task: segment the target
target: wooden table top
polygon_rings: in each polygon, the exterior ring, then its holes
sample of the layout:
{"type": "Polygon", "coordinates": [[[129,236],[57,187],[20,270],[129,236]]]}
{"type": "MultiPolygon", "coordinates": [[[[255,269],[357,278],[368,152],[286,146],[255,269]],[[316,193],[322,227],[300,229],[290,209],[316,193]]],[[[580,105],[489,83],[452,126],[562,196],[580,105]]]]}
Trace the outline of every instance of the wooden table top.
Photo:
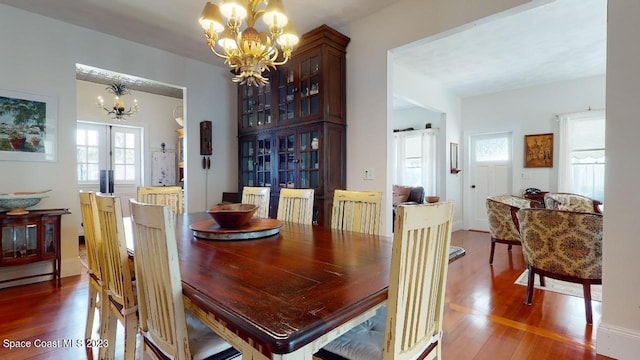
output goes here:
{"type": "Polygon", "coordinates": [[[176,230],[184,295],[200,308],[212,314],[226,323],[226,327],[257,348],[269,358],[273,354],[285,354],[298,349],[347,321],[386,300],[388,287],[392,240],[388,237],[340,231],[317,226],[285,223],[278,234],[260,239],[232,241],[200,240],[194,237],[189,225],[209,218],[205,212],[178,216],[176,230]]]}

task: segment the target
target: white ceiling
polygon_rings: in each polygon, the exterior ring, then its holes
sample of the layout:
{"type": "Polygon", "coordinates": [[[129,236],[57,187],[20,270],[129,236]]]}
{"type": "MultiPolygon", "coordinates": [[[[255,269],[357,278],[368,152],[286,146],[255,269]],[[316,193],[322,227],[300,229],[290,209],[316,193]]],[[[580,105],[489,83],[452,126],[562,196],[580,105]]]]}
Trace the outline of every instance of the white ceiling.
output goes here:
{"type": "MultiPolygon", "coordinates": [[[[606,0],[558,0],[548,4],[512,15],[478,24],[470,29],[434,39],[426,39],[394,51],[395,58],[398,63],[435,80],[462,97],[470,96],[605,73],[606,37],[606,0]]],[[[210,53],[197,20],[204,5],[204,0],[161,1],[155,0],[54,0],[0,0],[0,2],[25,10],[213,64],[222,65],[221,61],[210,53]]],[[[371,14],[395,2],[391,0],[283,0],[297,33],[302,34],[322,24],[326,24],[338,29],[348,22],[371,14]]]]}

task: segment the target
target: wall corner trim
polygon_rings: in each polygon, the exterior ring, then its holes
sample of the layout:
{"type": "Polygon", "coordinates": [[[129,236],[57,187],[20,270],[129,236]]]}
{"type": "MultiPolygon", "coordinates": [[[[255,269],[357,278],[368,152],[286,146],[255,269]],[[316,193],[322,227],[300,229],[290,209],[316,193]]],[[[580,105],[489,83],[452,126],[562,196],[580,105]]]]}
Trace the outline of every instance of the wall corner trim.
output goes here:
{"type": "Polygon", "coordinates": [[[640,331],[620,327],[602,322],[598,325],[596,351],[598,354],[622,360],[627,359],[636,359],[640,351],[640,331]]]}

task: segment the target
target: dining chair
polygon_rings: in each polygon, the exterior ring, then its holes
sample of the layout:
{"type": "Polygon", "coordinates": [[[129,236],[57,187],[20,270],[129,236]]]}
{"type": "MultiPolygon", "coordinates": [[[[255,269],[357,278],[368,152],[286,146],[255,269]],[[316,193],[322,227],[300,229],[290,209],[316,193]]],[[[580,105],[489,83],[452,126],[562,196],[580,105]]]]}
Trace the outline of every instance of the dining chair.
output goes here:
{"type": "Polygon", "coordinates": [[[532,304],[533,297],[534,275],[539,274],[556,279],[582,284],[584,297],[586,320],[587,324],[592,324],[591,289],[591,284],[602,284],[602,250],[603,218],[602,214],[548,209],[520,209],[517,213],[522,241],[524,259],[529,269],[525,302],[528,306],[532,304]]]}
{"type": "Polygon", "coordinates": [[[493,263],[496,242],[508,245],[508,250],[511,251],[513,245],[521,246],[521,241],[516,213],[520,208],[526,208],[535,207],[539,202],[508,194],[490,197],[486,199],[486,206],[489,229],[491,237],[491,246],[489,264],[493,263]]]}
{"type": "Polygon", "coordinates": [[[119,197],[100,194],[96,196],[101,238],[102,239],[105,259],[105,267],[106,289],[108,305],[105,305],[104,338],[108,340],[108,346],[100,349],[100,358],[114,359],[117,321],[121,322],[124,327],[124,335],[125,339],[124,354],[124,359],[134,359],[136,350],[136,337],[138,324],[137,303],[134,293],[133,284],[129,263],[121,201],[119,197]]]}
{"type": "Polygon", "coordinates": [[[102,245],[96,198],[95,192],[80,191],[79,193],[82,223],[86,252],[88,279],[89,279],[87,317],[85,331],[85,339],[91,339],[94,319],[96,310],[99,312],[100,332],[100,339],[103,335],[103,321],[107,310],[103,310],[108,303],[106,299],[106,288],[102,268],[103,268],[102,245]]]}
{"type": "Polygon", "coordinates": [[[140,324],[140,332],[142,336],[142,352],[154,358],[183,359],[229,359],[239,355],[238,351],[185,310],[182,295],[182,286],[174,224],[172,220],[173,214],[168,206],[144,204],[130,199],[130,204],[137,278],[141,280],[136,287],[139,302],[140,324]]]}
{"type": "Polygon", "coordinates": [[[170,205],[173,213],[176,214],[182,214],[184,210],[183,189],[179,186],[139,186],[137,189],[137,194],[136,198],[138,202],[159,205],[170,205]]]}
{"type": "Polygon", "coordinates": [[[545,207],[549,209],[565,210],[582,212],[601,213],[600,206],[603,204],[599,201],[582,195],[570,193],[546,193],[544,196],[545,207]]]}
{"type": "Polygon", "coordinates": [[[393,240],[387,303],[376,311],[376,315],[331,342],[313,356],[320,359],[337,359],[336,355],[346,359],[371,360],[375,359],[396,360],[421,358],[432,359],[442,359],[441,351],[442,323],[446,282],[448,267],[448,255],[451,237],[453,210],[453,201],[434,204],[410,205],[400,205],[397,210],[397,222],[393,240]]]}
{"type": "Polygon", "coordinates": [[[332,211],[331,226],[332,228],[371,234],[377,234],[379,230],[381,213],[381,204],[382,192],[362,191],[335,190],[334,194],[332,211]]]}
{"type": "Polygon", "coordinates": [[[244,186],[242,193],[242,203],[258,205],[258,210],[254,213],[254,217],[263,218],[269,218],[270,187],[256,187],[244,186]]]}
{"type": "Polygon", "coordinates": [[[277,216],[277,220],[295,222],[305,224],[312,224],[313,212],[314,189],[292,189],[286,188],[280,190],[277,216]]]}

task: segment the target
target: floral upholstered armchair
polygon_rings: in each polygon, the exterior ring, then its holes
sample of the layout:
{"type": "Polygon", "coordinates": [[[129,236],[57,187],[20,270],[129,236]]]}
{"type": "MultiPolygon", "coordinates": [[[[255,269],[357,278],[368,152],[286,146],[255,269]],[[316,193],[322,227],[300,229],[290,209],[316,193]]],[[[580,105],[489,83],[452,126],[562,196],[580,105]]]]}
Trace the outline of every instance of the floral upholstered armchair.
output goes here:
{"type": "Polygon", "coordinates": [[[520,209],[517,214],[522,242],[524,259],[529,270],[525,304],[532,304],[534,275],[538,274],[543,276],[582,284],[585,302],[586,322],[592,325],[591,292],[590,284],[602,284],[602,246],[603,218],[602,214],[546,209],[520,209]]]}
{"type": "Polygon", "coordinates": [[[569,193],[546,193],[544,196],[545,207],[549,209],[565,210],[582,212],[601,213],[600,205],[602,204],[600,201],[581,195],[569,193]]]}
{"type": "Polygon", "coordinates": [[[521,208],[527,208],[534,207],[539,203],[534,200],[530,200],[512,195],[501,195],[486,198],[486,206],[491,238],[491,249],[489,261],[492,265],[495,251],[495,243],[502,243],[507,244],[510,251],[513,245],[521,245],[518,222],[516,212],[521,208]]]}

